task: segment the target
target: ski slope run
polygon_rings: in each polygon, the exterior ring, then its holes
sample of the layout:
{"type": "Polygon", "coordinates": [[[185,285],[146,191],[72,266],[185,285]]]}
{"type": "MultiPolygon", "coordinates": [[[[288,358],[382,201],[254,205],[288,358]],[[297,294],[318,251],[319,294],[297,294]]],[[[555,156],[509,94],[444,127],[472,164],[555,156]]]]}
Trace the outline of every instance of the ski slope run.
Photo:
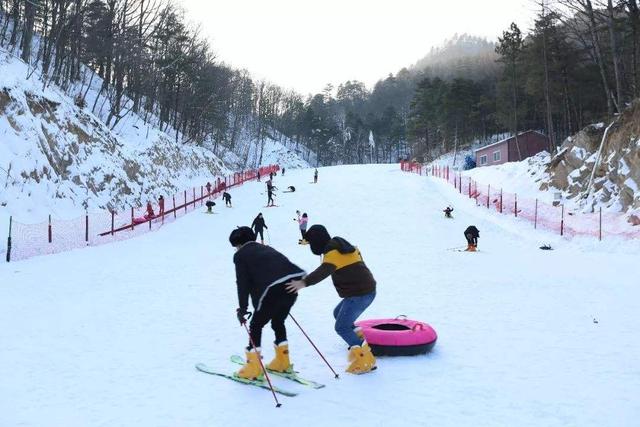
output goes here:
{"type": "MultiPolygon", "coordinates": [[[[618,243],[571,242],[532,230],[530,225],[479,209],[441,181],[401,172],[397,165],[321,167],[318,184],[311,184],[313,170],[292,170],[274,180],[280,190],[294,184],[296,193],[277,193],[277,208],[266,208],[265,183],[252,182],[232,191],[233,209],[217,204],[214,216],[195,212],[154,232],[132,240],[0,265],[0,426],[245,426],[326,425],[489,426],[635,426],[640,416],[639,313],[638,250],[614,250],[618,243]],[[319,391],[275,377],[276,385],[300,393],[295,398],[280,397],[283,407],[276,409],[270,392],[198,372],[194,366],[201,362],[231,373],[238,368],[228,358],[242,352],[248,338],[236,319],[237,296],[229,233],[234,226],[250,224],[259,211],[266,217],[268,242],[309,272],[320,263],[307,246],[299,246],[295,209],[309,213],[310,224],[321,223],[358,246],[378,282],[378,295],[364,318],[391,317],[402,314],[430,323],[438,331],[439,341],[430,355],[404,358],[379,358],[377,371],[360,377],[343,373],[337,381],[293,323],[288,323],[291,360],[304,377],[327,384],[319,391]],[[447,249],[466,246],[462,231],[472,223],[480,229],[479,254],[447,249]],[[449,202],[455,207],[454,219],[445,219],[442,210],[449,202]],[[538,245],[552,241],[555,251],[540,251],[538,245]]],[[[347,350],[333,330],[332,308],[340,301],[329,280],[302,292],[292,312],[337,371],[345,371],[347,350]]],[[[272,331],[266,327],[263,342],[265,360],[272,358],[272,331]]]]}

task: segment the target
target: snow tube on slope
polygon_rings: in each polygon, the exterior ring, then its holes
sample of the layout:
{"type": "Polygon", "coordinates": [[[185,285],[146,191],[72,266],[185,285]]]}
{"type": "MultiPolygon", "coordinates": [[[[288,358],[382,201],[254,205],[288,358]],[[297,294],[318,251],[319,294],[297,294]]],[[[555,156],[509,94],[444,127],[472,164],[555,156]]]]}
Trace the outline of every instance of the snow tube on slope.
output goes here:
{"type": "Polygon", "coordinates": [[[430,351],[436,343],[437,335],[434,329],[429,325],[419,321],[407,319],[406,316],[399,316],[395,318],[365,320],[356,322],[356,326],[361,327],[367,342],[371,348],[374,355],[379,356],[390,356],[413,355],[424,354],[430,351]]]}

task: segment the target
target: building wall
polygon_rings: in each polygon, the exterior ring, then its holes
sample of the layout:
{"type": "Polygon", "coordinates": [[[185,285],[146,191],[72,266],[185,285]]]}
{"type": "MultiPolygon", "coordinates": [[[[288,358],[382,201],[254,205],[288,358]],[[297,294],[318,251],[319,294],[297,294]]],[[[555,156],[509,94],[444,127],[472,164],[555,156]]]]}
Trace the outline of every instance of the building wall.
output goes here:
{"type": "Polygon", "coordinates": [[[519,158],[515,138],[508,139],[509,150],[508,151],[508,161],[518,161],[532,156],[544,150],[548,150],[548,141],[547,137],[536,132],[529,132],[518,136],[518,144],[520,148],[521,159],[519,158]]]}
{"type": "MultiPolygon", "coordinates": [[[[518,148],[515,142],[515,138],[511,138],[484,148],[479,149],[476,153],[476,163],[477,167],[486,166],[491,166],[501,164],[512,161],[519,161],[518,148]],[[499,151],[499,160],[494,160],[494,153],[499,151]],[[482,156],[487,156],[486,163],[482,164],[482,156]]],[[[547,137],[537,132],[529,131],[518,136],[518,143],[520,150],[521,158],[524,159],[532,156],[544,150],[548,150],[548,141],[547,137]]]]}
{"type": "Polygon", "coordinates": [[[496,165],[504,163],[508,161],[508,141],[504,141],[503,143],[493,145],[489,147],[481,149],[476,152],[476,167],[485,166],[489,166],[496,165]],[[487,157],[487,162],[483,164],[481,163],[481,159],[485,154],[487,157]],[[499,160],[494,160],[495,153],[499,153],[499,160]]]}

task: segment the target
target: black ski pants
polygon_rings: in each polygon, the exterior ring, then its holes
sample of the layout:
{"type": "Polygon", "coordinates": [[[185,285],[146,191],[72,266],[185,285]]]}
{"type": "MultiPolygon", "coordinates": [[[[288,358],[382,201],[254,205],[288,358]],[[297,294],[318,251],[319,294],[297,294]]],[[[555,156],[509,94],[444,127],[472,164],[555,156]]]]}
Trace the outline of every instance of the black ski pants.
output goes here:
{"type": "MultiPolygon", "coordinates": [[[[287,340],[285,321],[289,313],[297,298],[297,294],[287,292],[284,283],[272,286],[263,297],[259,306],[255,311],[250,321],[250,335],[257,348],[261,346],[262,328],[270,321],[273,330],[275,334],[275,343],[276,345],[287,340]]],[[[251,340],[248,348],[251,349],[251,340]]]]}

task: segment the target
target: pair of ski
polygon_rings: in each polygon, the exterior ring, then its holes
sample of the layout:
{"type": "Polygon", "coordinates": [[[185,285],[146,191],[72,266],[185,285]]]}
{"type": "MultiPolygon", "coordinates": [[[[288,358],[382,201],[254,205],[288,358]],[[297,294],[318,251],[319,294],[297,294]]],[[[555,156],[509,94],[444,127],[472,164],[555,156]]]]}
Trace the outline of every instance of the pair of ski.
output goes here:
{"type": "MultiPolygon", "coordinates": [[[[247,385],[251,385],[270,390],[271,388],[265,378],[253,380],[239,377],[234,375],[216,371],[202,363],[196,364],[196,369],[204,373],[223,377],[247,385]]],[[[305,379],[297,375],[297,372],[284,372],[286,373],[268,370],[269,375],[281,377],[315,389],[323,388],[325,385],[311,380],[305,379]]],[[[284,396],[293,397],[298,394],[273,385],[273,391],[284,396]]],[[[234,355],[229,359],[235,364],[243,365],[245,361],[241,356],[234,355]]]]}

